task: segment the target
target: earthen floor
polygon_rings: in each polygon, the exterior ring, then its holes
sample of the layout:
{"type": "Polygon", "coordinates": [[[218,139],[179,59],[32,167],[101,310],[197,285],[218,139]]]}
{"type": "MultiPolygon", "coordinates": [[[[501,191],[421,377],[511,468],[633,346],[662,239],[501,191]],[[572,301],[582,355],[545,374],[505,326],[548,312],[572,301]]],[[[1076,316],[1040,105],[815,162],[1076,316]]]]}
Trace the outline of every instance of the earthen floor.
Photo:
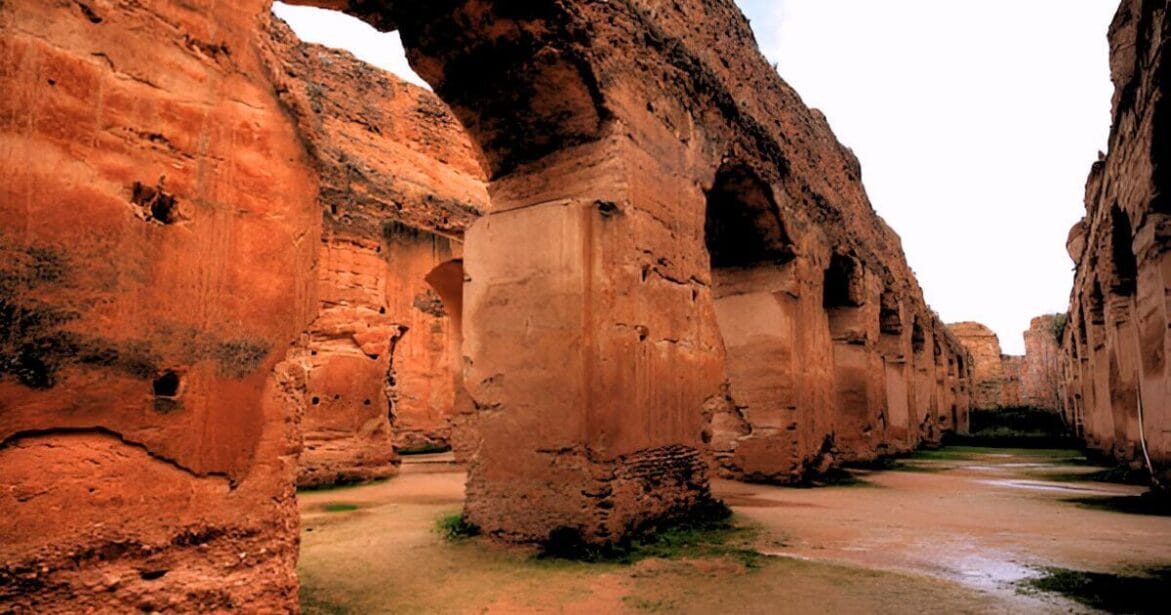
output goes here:
{"type": "Polygon", "coordinates": [[[451,545],[435,532],[437,518],[460,511],[465,474],[442,458],[409,458],[399,477],[373,486],[300,494],[303,523],[300,571],[303,607],[307,613],[439,612],[444,613],[599,612],[862,612],[873,613],[940,612],[1084,612],[1084,608],[1056,596],[1022,590],[1020,582],[1048,566],[1106,572],[1171,564],[1171,518],[1132,515],[1082,507],[1068,500],[1079,497],[1136,494],[1139,488],[1069,480],[1068,474],[1093,470],[1064,453],[946,449],[927,458],[903,462],[901,471],[859,472],[860,485],[801,490],[718,481],[715,490],[735,509],[738,523],[757,528],[754,547],[766,556],[755,569],[721,558],[689,560],[645,560],[635,565],[597,564],[535,560],[530,554],[473,541],[451,545]]]}

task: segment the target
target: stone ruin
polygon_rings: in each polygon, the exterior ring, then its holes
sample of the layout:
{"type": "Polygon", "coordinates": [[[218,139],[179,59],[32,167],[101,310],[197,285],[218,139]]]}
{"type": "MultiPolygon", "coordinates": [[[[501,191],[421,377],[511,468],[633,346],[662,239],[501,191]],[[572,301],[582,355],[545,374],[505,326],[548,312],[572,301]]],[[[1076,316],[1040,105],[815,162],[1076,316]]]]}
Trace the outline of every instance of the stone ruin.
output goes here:
{"type": "MultiPolygon", "coordinates": [[[[33,610],[296,610],[296,487],[393,474],[396,450],[448,444],[470,462],[465,515],[498,540],[540,543],[556,531],[601,545],[672,521],[711,501],[709,475],[790,484],[839,464],[910,450],[967,427],[974,365],[966,349],[926,305],[895,234],[870,208],[856,158],[761,57],[746,21],[731,1],[486,3],[463,0],[297,2],[348,11],[382,30],[400,29],[412,64],[435,89],[434,97],[334,51],[302,44],[270,14],[269,1],[0,2],[0,253],[0,476],[0,607],[33,610]]],[[[1119,154],[1098,167],[1095,194],[1124,194],[1138,249],[1138,315],[1156,314],[1154,285],[1160,186],[1151,160],[1119,154]]],[[[1116,61],[1116,77],[1137,85],[1116,104],[1129,150],[1162,151],[1148,120],[1165,116],[1156,78],[1116,61]]],[[[1113,346],[1070,347],[1063,393],[1090,438],[1106,437],[1082,387],[1113,346]]],[[[1113,31],[1122,56],[1127,32],[1166,33],[1162,11],[1127,2],[1113,31]]],[[[1166,367],[1145,383],[1156,430],[1166,367]]],[[[1096,196],[1082,234],[1084,246],[1103,242],[1096,196]]],[[[1122,330],[1096,325],[1095,336],[1120,344],[1122,330]]],[[[1080,289],[1106,260],[1078,272],[1080,289]]]]}
{"type": "Polygon", "coordinates": [[[1028,409],[1057,412],[1061,409],[1060,340],[1067,322],[1065,315],[1047,315],[1034,318],[1029,329],[1023,335],[1027,354],[1020,356],[1002,354],[998,335],[986,326],[975,322],[949,323],[948,328],[961,342],[971,355],[973,366],[973,381],[972,410],[991,411],[1006,409],[1028,409]]]}
{"type": "Polygon", "coordinates": [[[1167,359],[1171,346],[1171,102],[1168,98],[1171,80],[1171,22],[1166,1],[1124,0],[1109,30],[1112,77],[1115,87],[1109,150],[1092,168],[1086,188],[1086,216],[1071,230],[1067,249],[1077,266],[1070,306],[1070,322],[1063,335],[1062,394],[1066,419],[1094,454],[1137,468],[1149,468],[1164,488],[1171,484],[1171,370],[1167,359]]]}
{"type": "Polygon", "coordinates": [[[441,449],[460,443],[461,454],[469,447],[461,437],[457,398],[461,385],[462,236],[467,227],[488,209],[488,196],[479,154],[458,122],[435,95],[361,62],[346,53],[301,43],[280,20],[270,23],[270,71],[282,104],[296,121],[320,179],[319,198],[324,223],[317,258],[319,312],[299,344],[299,360],[308,374],[298,486],[308,487],[383,478],[394,473],[394,451],[441,449]]]}

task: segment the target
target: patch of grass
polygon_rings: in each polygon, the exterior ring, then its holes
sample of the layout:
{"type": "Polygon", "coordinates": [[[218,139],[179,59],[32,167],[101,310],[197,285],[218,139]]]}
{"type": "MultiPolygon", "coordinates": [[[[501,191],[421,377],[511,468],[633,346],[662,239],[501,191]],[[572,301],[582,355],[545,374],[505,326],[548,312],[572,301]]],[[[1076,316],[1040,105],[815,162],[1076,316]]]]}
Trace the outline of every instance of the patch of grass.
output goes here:
{"type": "Polygon", "coordinates": [[[330,513],[338,513],[355,511],[359,509],[358,505],[347,503],[331,502],[326,504],[322,507],[324,511],[330,513]]]}
{"type": "Polygon", "coordinates": [[[400,456],[412,456],[433,454],[446,453],[451,451],[453,447],[446,445],[441,445],[430,444],[412,448],[396,449],[396,453],[400,456]]]}
{"type": "Polygon", "coordinates": [[[1045,568],[1043,576],[1022,582],[1025,588],[1039,591],[1059,594],[1089,607],[1113,613],[1125,613],[1144,614],[1166,613],[1171,593],[1171,567],[1141,570],[1134,575],[1089,572],[1058,568],[1045,568]]]}
{"type": "Polygon", "coordinates": [[[1171,516],[1171,496],[1149,492],[1138,496],[1088,497],[1069,498],[1064,500],[1086,508],[1129,514],[1156,516],[1171,516]]]}
{"type": "Polygon", "coordinates": [[[926,449],[917,451],[911,455],[910,459],[917,460],[932,460],[971,461],[980,456],[1013,456],[1039,458],[1049,460],[1071,460],[1081,458],[1081,454],[1076,450],[1068,448],[1013,448],[982,446],[946,446],[938,449],[926,449]]]}
{"type": "Polygon", "coordinates": [[[478,526],[467,521],[461,513],[455,513],[442,516],[436,521],[436,532],[442,537],[447,540],[456,542],[465,540],[481,535],[481,530],[478,526]]]}
{"type": "Polygon", "coordinates": [[[596,545],[586,542],[577,528],[559,528],[551,532],[537,557],[544,559],[559,559],[595,563],[613,563],[627,565],[649,558],[672,559],[729,558],[750,569],[758,569],[764,556],[750,546],[757,533],[755,529],[738,526],[732,523],[732,510],[721,502],[713,502],[679,519],[669,526],[636,533],[634,537],[619,544],[596,545]]]}
{"type": "Polygon", "coordinates": [[[386,482],[388,478],[381,478],[377,479],[360,481],[341,481],[331,484],[303,487],[298,487],[298,493],[323,493],[348,490],[374,485],[386,482]]]}

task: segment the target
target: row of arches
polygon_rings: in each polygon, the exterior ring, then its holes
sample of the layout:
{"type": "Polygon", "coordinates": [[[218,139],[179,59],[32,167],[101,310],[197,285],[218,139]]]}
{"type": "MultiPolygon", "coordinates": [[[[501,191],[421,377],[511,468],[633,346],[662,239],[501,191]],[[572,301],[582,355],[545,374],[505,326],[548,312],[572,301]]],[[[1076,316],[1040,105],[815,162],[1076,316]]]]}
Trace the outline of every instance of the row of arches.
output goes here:
{"type": "Polygon", "coordinates": [[[792,235],[776,191],[744,164],[724,163],[707,193],[705,243],[710,256],[713,299],[724,350],[732,419],[720,417],[713,438],[722,473],[730,477],[784,483],[803,482],[828,462],[872,459],[881,454],[909,450],[924,440],[938,440],[944,431],[963,429],[968,405],[968,374],[963,350],[934,324],[914,314],[911,327],[903,327],[904,313],[911,313],[913,301],[897,283],[884,281],[852,253],[835,248],[821,231],[792,235]]]}

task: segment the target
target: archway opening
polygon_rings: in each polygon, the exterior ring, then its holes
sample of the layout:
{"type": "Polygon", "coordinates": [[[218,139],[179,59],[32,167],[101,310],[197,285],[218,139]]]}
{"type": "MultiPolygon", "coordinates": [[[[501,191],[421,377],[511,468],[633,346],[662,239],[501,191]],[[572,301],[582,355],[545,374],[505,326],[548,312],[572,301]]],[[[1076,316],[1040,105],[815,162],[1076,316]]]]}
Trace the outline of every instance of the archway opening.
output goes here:
{"type": "Polygon", "coordinates": [[[424,278],[440,298],[449,320],[448,346],[446,350],[454,394],[448,414],[450,427],[449,444],[458,461],[466,461],[475,447],[474,406],[464,384],[463,321],[463,293],[465,278],[463,259],[453,259],[437,266],[424,278]]]}
{"type": "MultiPolygon", "coordinates": [[[[711,264],[712,290],[717,321],[725,351],[725,372],[732,401],[724,411],[712,417],[710,446],[718,459],[729,459],[743,438],[780,441],[792,421],[788,409],[798,404],[795,388],[795,325],[798,307],[793,262],[797,253],[783,221],[772,188],[749,167],[731,164],[720,169],[706,198],[705,241],[711,264]]],[[[792,471],[792,455],[745,456],[741,447],[733,469],[763,480],[780,480],[792,471]]]]}

